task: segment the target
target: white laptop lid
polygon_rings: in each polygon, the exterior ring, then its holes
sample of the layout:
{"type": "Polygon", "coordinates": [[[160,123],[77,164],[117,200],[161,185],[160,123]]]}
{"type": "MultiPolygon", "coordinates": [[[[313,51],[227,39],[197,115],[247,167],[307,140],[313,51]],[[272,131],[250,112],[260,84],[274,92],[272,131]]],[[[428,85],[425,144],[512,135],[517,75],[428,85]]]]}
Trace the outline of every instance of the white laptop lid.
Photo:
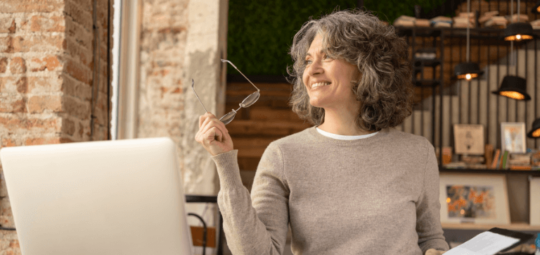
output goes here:
{"type": "Polygon", "coordinates": [[[109,141],[4,148],[0,151],[6,182],[22,253],[26,255],[51,254],[59,255],[76,254],[80,255],[157,254],[163,255],[174,254],[191,255],[192,251],[191,237],[184,208],[185,201],[182,182],[178,168],[175,144],[168,138],[109,141]]]}

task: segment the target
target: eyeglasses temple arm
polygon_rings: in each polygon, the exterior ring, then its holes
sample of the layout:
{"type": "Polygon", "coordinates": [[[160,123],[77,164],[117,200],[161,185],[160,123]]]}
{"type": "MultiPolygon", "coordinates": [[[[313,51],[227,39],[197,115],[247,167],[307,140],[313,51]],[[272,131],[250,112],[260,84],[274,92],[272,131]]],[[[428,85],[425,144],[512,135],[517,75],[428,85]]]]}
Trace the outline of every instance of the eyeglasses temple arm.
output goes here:
{"type": "Polygon", "coordinates": [[[221,59],[222,62],[226,62],[233,66],[247,81],[248,79],[248,82],[256,88],[259,93],[260,91],[261,90],[257,88],[243,73],[231,62],[227,60],[221,59]]]}
{"type": "Polygon", "coordinates": [[[201,105],[202,105],[206,112],[208,112],[204,105],[200,99],[198,95],[194,89],[194,81],[192,78],[192,85],[191,87],[193,91],[198,99],[201,105]]]}

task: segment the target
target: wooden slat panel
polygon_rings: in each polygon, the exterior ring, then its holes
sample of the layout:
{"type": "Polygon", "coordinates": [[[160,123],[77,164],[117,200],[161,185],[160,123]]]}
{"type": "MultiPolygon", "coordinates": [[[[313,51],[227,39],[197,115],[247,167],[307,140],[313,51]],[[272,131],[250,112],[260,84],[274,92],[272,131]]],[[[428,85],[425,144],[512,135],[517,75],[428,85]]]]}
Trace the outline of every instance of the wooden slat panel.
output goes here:
{"type": "Polygon", "coordinates": [[[238,162],[240,170],[251,171],[256,171],[260,160],[260,158],[254,157],[256,158],[250,157],[238,157],[238,162]]]}
{"type": "Polygon", "coordinates": [[[247,158],[252,158],[261,157],[264,151],[271,142],[278,138],[248,138],[232,137],[235,150],[238,149],[238,157],[247,158]]]}
{"type": "Polygon", "coordinates": [[[268,107],[253,107],[250,112],[250,116],[252,120],[257,120],[276,121],[292,121],[296,123],[303,123],[296,113],[289,109],[275,109],[268,107]]]}
{"type": "Polygon", "coordinates": [[[266,121],[256,120],[236,120],[231,122],[227,127],[231,136],[242,135],[258,135],[265,136],[269,135],[274,136],[286,136],[294,133],[299,132],[311,126],[311,125],[307,123],[286,121],[264,120],[266,121]]]}

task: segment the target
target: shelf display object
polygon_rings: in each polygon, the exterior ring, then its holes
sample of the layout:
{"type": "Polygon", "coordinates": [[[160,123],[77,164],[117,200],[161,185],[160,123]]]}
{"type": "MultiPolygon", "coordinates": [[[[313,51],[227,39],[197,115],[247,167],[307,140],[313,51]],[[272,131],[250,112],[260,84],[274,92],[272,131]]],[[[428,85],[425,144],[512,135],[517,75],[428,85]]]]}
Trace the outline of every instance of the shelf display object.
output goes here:
{"type": "Polygon", "coordinates": [[[398,34],[407,37],[414,71],[413,82],[418,100],[408,121],[400,126],[401,130],[426,137],[435,146],[440,172],[441,219],[444,229],[471,230],[486,230],[492,227],[498,227],[521,231],[540,231],[540,225],[535,222],[533,214],[540,215],[536,208],[540,200],[528,178],[540,179],[540,145],[540,107],[538,103],[540,76],[538,65],[539,52],[537,40],[540,27],[540,18],[530,13],[532,2],[519,3],[517,10],[514,1],[457,1],[456,5],[445,4],[445,9],[414,17],[401,17],[394,25],[398,34]],[[424,73],[424,68],[433,68],[433,73],[424,73]],[[431,27],[426,26],[425,20],[430,18],[431,27]]]}

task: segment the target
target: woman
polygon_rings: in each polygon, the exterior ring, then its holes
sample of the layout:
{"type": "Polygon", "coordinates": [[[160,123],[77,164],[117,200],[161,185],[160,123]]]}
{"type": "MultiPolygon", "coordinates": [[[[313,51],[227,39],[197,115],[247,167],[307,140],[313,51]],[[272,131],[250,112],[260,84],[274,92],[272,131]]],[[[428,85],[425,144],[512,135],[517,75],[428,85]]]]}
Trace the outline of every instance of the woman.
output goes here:
{"type": "Polygon", "coordinates": [[[401,132],[393,128],[401,123],[411,112],[410,65],[406,58],[407,46],[403,39],[397,37],[392,27],[385,26],[373,15],[363,12],[340,11],[306,23],[294,37],[291,53],[294,63],[291,73],[295,80],[291,102],[293,110],[301,117],[315,125],[303,131],[272,142],[265,151],[259,164],[250,197],[248,190],[242,185],[237,160],[237,152],[225,126],[211,114],[201,116],[196,140],[211,154],[217,166],[221,187],[218,197],[219,206],[224,218],[224,228],[230,249],[236,254],[282,254],[285,248],[287,230],[290,225],[292,233],[292,252],[298,254],[441,254],[448,249],[439,220],[438,169],[433,147],[425,138],[401,132]]]}

